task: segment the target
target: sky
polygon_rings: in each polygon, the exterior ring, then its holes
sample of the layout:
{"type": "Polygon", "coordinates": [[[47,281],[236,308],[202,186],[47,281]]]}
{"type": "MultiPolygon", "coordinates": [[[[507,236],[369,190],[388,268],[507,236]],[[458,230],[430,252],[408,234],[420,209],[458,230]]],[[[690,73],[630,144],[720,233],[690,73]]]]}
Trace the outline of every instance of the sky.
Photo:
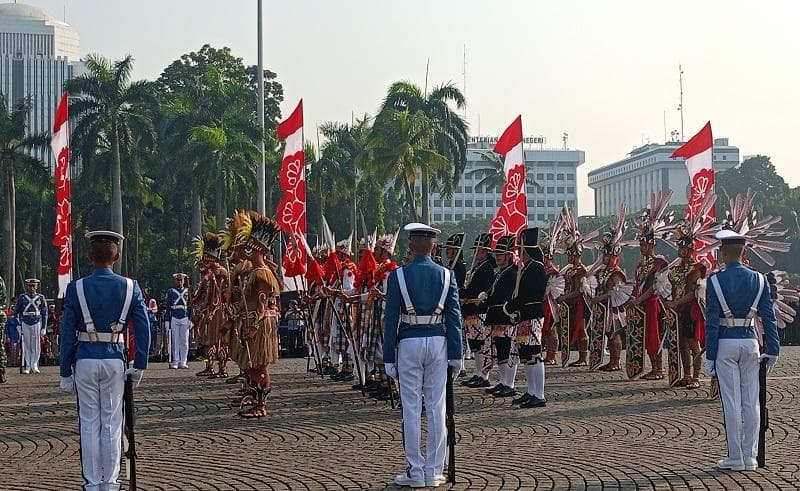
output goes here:
{"type": "MultiPolygon", "coordinates": [[[[800,130],[800,105],[797,21],[800,16],[800,1],[681,0],[663,1],[619,0],[485,1],[471,0],[264,0],[264,66],[276,72],[285,92],[284,115],[303,97],[307,128],[328,120],[349,121],[352,115],[374,114],[388,86],[395,80],[409,80],[423,86],[429,59],[429,87],[451,80],[464,90],[464,67],[466,71],[467,118],[473,135],[497,136],[520,113],[526,136],[546,136],[549,147],[562,147],[561,134],[568,133],[568,145],[586,152],[586,162],[578,171],[579,214],[593,213],[593,194],[586,184],[587,171],[626,157],[629,150],[648,142],[663,142],[671,130],[680,130],[678,66],[683,66],[684,126],[687,139],[710,119],[715,137],[727,137],[744,155],[767,154],[791,186],[800,185],[800,172],[793,143],[800,130]]],[[[208,42],[215,47],[228,46],[249,64],[257,63],[256,0],[26,0],[75,26],[80,34],[81,53],[98,53],[115,60],[131,53],[136,60],[135,78],[155,79],[170,62],[208,42]]]]}

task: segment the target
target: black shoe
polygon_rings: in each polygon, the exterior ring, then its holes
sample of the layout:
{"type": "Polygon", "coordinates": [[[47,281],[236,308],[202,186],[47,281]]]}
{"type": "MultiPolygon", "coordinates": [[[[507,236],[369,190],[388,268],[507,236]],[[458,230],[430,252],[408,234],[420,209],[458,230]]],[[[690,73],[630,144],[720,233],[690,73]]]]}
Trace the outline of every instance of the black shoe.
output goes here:
{"type": "Polygon", "coordinates": [[[523,409],[527,408],[531,408],[546,407],[546,399],[540,399],[532,395],[529,400],[519,405],[519,407],[523,409]]]}
{"type": "Polygon", "coordinates": [[[338,373],[338,372],[335,368],[328,366],[323,369],[323,375],[334,375],[338,373]]]}
{"type": "Polygon", "coordinates": [[[351,387],[353,390],[357,390],[358,391],[362,390],[362,384],[358,383],[360,384],[356,384],[351,387]]]}
{"type": "Polygon", "coordinates": [[[501,391],[507,388],[504,384],[500,383],[489,389],[485,390],[485,393],[492,395],[497,392],[501,391]]]}
{"type": "Polygon", "coordinates": [[[460,385],[465,386],[470,386],[474,383],[478,381],[479,377],[477,375],[473,375],[470,379],[460,382],[460,385]]]}
{"type": "Polygon", "coordinates": [[[355,380],[355,376],[351,373],[349,374],[344,374],[344,375],[341,379],[341,381],[347,382],[355,380]]]}
{"type": "Polygon", "coordinates": [[[469,385],[469,387],[474,388],[483,388],[490,387],[491,385],[490,381],[488,379],[484,379],[480,377],[479,376],[477,381],[469,385]]]}
{"type": "Polygon", "coordinates": [[[337,371],[330,375],[329,379],[335,381],[340,381],[344,374],[341,372],[340,372],[337,371]]]}
{"type": "Polygon", "coordinates": [[[511,397],[516,395],[517,394],[516,390],[510,387],[504,387],[504,389],[500,391],[494,392],[492,395],[495,397],[500,398],[511,397]]]}
{"type": "Polygon", "coordinates": [[[514,405],[521,404],[526,402],[532,397],[529,393],[525,392],[522,396],[513,400],[512,401],[512,405],[514,405]]]}
{"type": "Polygon", "coordinates": [[[5,383],[6,381],[5,369],[4,368],[0,368],[0,383],[5,383]]]}

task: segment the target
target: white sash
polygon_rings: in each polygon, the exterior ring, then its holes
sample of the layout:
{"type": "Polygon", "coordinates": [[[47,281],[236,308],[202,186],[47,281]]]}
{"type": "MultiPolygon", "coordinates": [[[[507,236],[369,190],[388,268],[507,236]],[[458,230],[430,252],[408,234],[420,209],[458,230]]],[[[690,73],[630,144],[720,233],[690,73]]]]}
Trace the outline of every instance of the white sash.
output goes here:
{"type": "MultiPolygon", "coordinates": [[[[111,324],[111,333],[119,333],[123,331],[132,300],[134,287],[133,280],[129,278],[125,278],[126,284],[125,300],[118,321],[111,324]]],[[[95,326],[89,310],[84,290],[83,279],[76,281],[76,292],[78,297],[79,303],[86,328],[86,332],[89,333],[92,338],[91,333],[98,333],[95,326]]]]}

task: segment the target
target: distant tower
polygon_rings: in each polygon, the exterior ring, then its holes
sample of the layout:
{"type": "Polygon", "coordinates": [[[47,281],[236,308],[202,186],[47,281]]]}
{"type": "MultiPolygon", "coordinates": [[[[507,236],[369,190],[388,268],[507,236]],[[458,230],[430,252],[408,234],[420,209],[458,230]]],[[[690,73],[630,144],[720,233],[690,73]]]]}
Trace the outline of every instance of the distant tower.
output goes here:
{"type": "MultiPolygon", "coordinates": [[[[32,104],[28,121],[30,133],[51,132],[55,110],[62,94],[64,85],[67,80],[82,73],[85,69],[79,58],[79,36],[74,28],[37,7],[14,3],[0,4],[0,91],[10,105],[29,96],[32,104]]],[[[34,155],[49,163],[52,171],[54,161],[48,149],[34,151],[34,155]]]]}

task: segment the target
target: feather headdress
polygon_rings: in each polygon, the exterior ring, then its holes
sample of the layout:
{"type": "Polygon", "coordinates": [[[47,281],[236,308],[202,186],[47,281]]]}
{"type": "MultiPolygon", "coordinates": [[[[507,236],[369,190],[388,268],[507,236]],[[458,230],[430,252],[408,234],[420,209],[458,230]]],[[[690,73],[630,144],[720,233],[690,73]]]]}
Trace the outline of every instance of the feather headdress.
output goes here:
{"type": "Polygon", "coordinates": [[[599,234],[599,228],[582,235],[579,230],[576,216],[574,211],[565,204],[562,209],[561,216],[562,223],[561,230],[562,237],[561,242],[567,255],[581,255],[584,248],[593,248],[596,244],[595,240],[599,234]]]}
{"type": "Polygon", "coordinates": [[[219,251],[222,246],[222,240],[219,235],[212,232],[206,232],[204,235],[195,237],[194,241],[194,250],[195,262],[198,263],[205,259],[210,259],[215,261],[219,261],[219,251]]]}
{"type": "Polygon", "coordinates": [[[246,211],[242,210],[242,211],[236,210],[231,218],[226,219],[226,227],[220,234],[222,241],[222,251],[227,251],[232,247],[241,243],[239,239],[239,231],[249,217],[246,211]]]}
{"type": "Polygon", "coordinates": [[[785,271],[775,270],[767,273],[767,277],[776,309],[776,320],[779,328],[784,329],[793,322],[797,312],[790,304],[796,305],[800,300],[800,296],[796,290],[791,288],[789,284],[789,276],[785,271]]]}
{"type": "Polygon", "coordinates": [[[616,220],[612,226],[603,235],[601,239],[601,247],[603,253],[617,256],[621,254],[622,246],[633,245],[622,240],[627,229],[626,215],[627,216],[627,202],[621,202],[619,208],[616,220]]]}
{"type": "Polygon", "coordinates": [[[564,225],[564,220],[562,215],[558,215],[550,224],[549,228],[542,242],[541,246],[544,256],[548,258],[553,258],[556,253],[563,253],[563,243],[562,245],[563,236],[562,232],[564,225]]]}
{"type": "Polygon", "coordinates": [[[750,189],[743,195],[738,193],[730,202],[730,208],[726,213],[726,218],[723,222],[722,227],[738,233],[746,238],[747,247],[769,266],[775,265],[775,260],[771,253],[778,252],[784,253],[789,251],[791,246],[789,242],[773,240],[769,238],[784,237],[788,230],[780,224],[781,217],[766,216],[759,219],[754,205],[755,193],[750,189]]]}
{"type": "Polygon", "coordinates": [[[669,245],[674,248],[685,247],[693,250],[697,249],[698,244],[704,244],[700,249],[695,251],[700,256],[705,255],[717,248],[719,244],[714,236],[720,229],[720,227],[710,216],[718,197],[713,190],[708,190],[697,212],[691,215],[687,213],[684,219],[678,222],[665,241],[669,245]]]}
{"type": "Polygon", "coordinates": [[[640,242],[645,242],[651,244],[655,244],[657,238],[664,239],[674,226],[672,213],[665,213],[673,194],[673,190],[668,190],[651,194],[650,203],[634,221],[634,225],[636,229],[636,239],[640,242]]]}
{"type": "Polygon", "coordinates": [[[377,239],[377,247],[381,248],[390,254],[394,254],[395,249],[400,230],[398,229],[396,232],[388,234],[382,235],[377,239]]]}

